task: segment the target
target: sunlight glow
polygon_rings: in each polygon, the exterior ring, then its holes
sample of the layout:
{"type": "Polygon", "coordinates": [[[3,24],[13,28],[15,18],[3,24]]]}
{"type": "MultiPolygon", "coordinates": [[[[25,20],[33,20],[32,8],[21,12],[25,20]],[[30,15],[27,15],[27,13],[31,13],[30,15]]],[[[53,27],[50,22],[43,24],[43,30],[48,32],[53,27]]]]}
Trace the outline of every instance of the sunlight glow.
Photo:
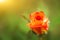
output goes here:
{"type": "Polygon", "coordinates": [[[5,2],[5,0],[0,0],[0,3],[5,2]]]}

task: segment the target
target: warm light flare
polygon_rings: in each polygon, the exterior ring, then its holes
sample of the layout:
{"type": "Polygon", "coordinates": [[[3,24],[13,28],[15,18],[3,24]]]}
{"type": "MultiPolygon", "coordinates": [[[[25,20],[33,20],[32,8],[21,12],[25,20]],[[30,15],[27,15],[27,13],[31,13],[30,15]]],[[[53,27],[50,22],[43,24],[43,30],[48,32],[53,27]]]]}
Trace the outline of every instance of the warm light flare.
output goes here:
{"type": "Polygon", "coordinates": [[[0,0],[0,3],[5,2],[5,0],[0,0]]]}

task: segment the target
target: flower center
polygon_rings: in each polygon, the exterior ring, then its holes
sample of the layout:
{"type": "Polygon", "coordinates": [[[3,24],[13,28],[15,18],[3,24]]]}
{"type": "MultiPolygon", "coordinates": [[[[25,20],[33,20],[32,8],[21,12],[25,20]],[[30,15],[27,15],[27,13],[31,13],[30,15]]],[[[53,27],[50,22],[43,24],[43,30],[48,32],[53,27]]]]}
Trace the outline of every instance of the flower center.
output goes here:
{"type": "Polygon", "coordinates": [[[37,19],[35,20],[41,20],[41,17],[39,16],[34,17],[37,19]]]}

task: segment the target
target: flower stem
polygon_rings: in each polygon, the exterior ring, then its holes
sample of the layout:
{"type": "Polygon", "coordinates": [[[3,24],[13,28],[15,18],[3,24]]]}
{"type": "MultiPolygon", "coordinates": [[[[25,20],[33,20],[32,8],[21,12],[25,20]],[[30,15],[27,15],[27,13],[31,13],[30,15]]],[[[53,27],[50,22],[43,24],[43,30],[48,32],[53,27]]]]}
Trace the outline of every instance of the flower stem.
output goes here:
{"type": "Polygon", "coordinates": [[[38,40],[43,40],[42,36],[41,38],[40,36],[38,40]]]}

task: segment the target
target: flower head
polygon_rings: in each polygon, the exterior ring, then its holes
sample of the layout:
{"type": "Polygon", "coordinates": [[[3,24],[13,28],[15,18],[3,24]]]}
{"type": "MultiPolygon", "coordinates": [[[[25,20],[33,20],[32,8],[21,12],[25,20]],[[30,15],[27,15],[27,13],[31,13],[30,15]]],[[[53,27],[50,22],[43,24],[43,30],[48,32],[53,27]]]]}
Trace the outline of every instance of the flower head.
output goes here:
{"type": "Polygon", "coordinates": [[[43,11],[39,11],[41,12],[34,12],[30,14],[30,21],[29,25],[30,29],[36,33],[37,34],[42,34],[44,32],[42,31],[47,32],[48,28],[48,20],[45,15],[43,11]]]}

